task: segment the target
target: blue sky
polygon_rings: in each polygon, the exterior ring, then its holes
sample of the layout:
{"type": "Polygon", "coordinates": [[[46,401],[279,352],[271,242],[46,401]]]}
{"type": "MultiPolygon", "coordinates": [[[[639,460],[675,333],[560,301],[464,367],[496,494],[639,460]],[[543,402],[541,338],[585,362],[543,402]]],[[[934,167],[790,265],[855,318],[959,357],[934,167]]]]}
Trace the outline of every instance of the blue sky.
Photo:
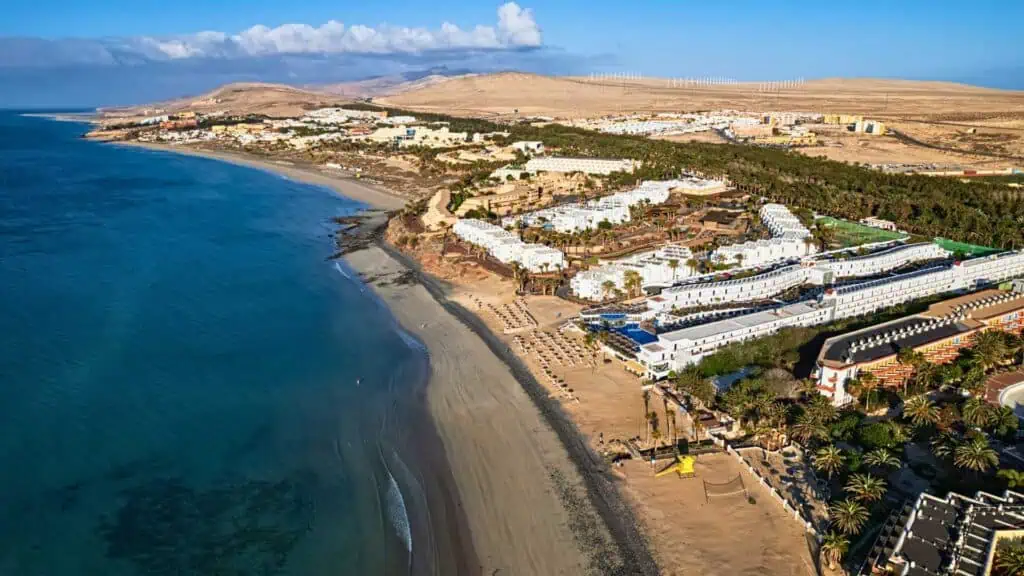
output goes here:
{"type": "Polygon", "coordinates": [[[1024,88],[1024,0],[982,0],[970,3],[939,0],[815,0],[640,0],[520,0],[512,1],[396,0],[385,2],[332,0],[28,0],[8,3],[0,20],[0,82],[10,90],[0,92],[0,104],[77,101],[119,103],[205,90],[228,81],[259,80],[307,84],[336,82],[374,75],[405,74],[437,66],[480,72],[513,69],[555,74],[624,71],[667,77],[717,76],[748,80],[836,77],[890,77],[962,81],[999,87],[1024,88]]]}
{"type": "MultiPolygon", "coordinates": [[[[754,79],[805,76],[925,76],[966,73],[973,68],[997,68],[1021,65],[1024,58],[1024,36],[1017,25],[1024,21],[1024,3],[1019,0],[964,2],[906,0],[896,1],[731,1],[647,0],[636,2],[601,0],[522,0],[522,6],[531,10],[543,33],[543,43],[575,54],[614,56],[605,68],[634,70],[653,75],[720,75],[754,79]]],[[[174,2],[147,0],[37,0],[9,4],[0,20],[0,36],[25,36],[51,39],[183,35],[209,29],[233,34],[257,24],[273,27],[293,22],[318,26],[331,19],[345,23],[436,28],[445,20],[466,29],[494,22],[497,2],[398,0],[383,2],[247,0],[181,0],[174,2]]]]}

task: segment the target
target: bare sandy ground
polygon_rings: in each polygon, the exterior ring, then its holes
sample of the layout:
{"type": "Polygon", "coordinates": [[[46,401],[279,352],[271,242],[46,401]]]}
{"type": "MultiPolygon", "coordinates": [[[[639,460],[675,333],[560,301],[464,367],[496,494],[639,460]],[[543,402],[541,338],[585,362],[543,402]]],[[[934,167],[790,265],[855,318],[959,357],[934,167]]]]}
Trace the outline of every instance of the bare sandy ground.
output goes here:
{"type": "Polygon", "coordinates": [[[301,165],[290,162],[277,162],[246,154],[193,148],[182,146],[133,142],[118,143],[118,144],[213,159],[265,171],[306,183],[325,187],[351,199],[385,210],[402,209],[406,200],[397,195],[363,182],[311,166],[301,165]]]}
{"type": "Polygon", "coordinates": [[[756,503],[751,505],[742,495],[715,497],[709,503],[705,500],[703,482],[723,483],[734,479],[743,469],[732,456],[724,454],[700,455],[695,466],[696,478],[681,479],[673,475],[656,479],[648,463],[627,461],[623,469],[628,479],[629,491],[642,511],[642,515],[665,574],[703,576],[811,576],[815,574],[804,531],[750,474],[742,472],[744,484],[756,503]]]}
{"type": "Polygon", "coordinates": [[[401,280],[408,269],[380,249],[375,247],[348,255],[348,263],[366,278],[405,328],[427,345],[433,375],[427,388],[427,404],[445,448],[483,574],[530,574],[545,575],[611,573],[652,573],[641,566],[625,565],[603,521],[592,508],[580,473],[563,444],[511,371],[473,331],[443,308],[421,284],[401,280]]]}
{"type": "Polygon", "coordinates": [[[595,81],[584,78],[556,77],[510,72],[459,78],[381,99],[385,104],[459,115],[507,117],[537,115],[574,118],[638,112],[707,110],[712,109],[765,110],[789,110],[840,113],[915,116],[954,113],[1024,113],[1024,92],[995,90],[952,83],[865,79],[834,79],[810,81],[800,86],[766,92],[756,83],[696,87],[671,85],[666,78],[635,81],[595,81]]]}

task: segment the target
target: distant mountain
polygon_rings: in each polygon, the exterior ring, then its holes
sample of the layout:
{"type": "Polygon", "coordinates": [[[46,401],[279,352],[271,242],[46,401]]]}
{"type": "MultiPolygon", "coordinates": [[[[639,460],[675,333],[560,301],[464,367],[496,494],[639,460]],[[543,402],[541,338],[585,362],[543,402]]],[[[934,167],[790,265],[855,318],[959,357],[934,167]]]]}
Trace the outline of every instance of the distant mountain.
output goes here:
{"type": "Polygon", "coordinates": [[[409,71],[387,76],[377,76],[361,80],[316,86],[308,86],[311,89],[349,98],[360,98],[389,96],[423,88],[448,81],[454,78],[469,76],[473,74],[469,69],[461,69],[453,70],[443,66],[436,66],[421,70],[409,71]]]}

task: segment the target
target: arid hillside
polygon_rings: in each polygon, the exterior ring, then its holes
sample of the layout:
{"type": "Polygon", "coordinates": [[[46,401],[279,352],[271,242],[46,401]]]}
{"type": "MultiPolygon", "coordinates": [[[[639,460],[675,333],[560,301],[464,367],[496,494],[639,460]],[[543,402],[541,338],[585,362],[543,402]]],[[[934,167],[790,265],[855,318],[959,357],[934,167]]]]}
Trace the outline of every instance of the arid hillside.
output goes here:
{"type": "Polygon", "coordinates": [[[630,81],[601,81],[584,78],[553,77],[511,72],[507,73],[461,77],[381,99],[385,103],[396,106],[461,115],[504,117],[516,115],[524,116],[585,117],[645,111],[690,111],[716,109],[761,110],[790,110],[862,114],[889,117],[928,119],[979,119],[991,117],[1024,117],[1024,92],[1004,91],[950,83],[863,79],[831,79],[810,81],[796,87],[768,91],[754,83],[710,86],[677,86],[665,78],[630,81]]]}
{"type": "Polygon", "coordinates": [[[304,111],[322,107],[338,106],[350,101],[344,97],[278,84],[250,83],[237,83],[226,85],[204,95],[182,98],[164,102],[125,108],[102,110],[104,118],[122,120],[134,117],[190,111],[206,114],[221,112],[233,114],[259,114],[271,117],[289,117],[302,115],[304,111]]]}

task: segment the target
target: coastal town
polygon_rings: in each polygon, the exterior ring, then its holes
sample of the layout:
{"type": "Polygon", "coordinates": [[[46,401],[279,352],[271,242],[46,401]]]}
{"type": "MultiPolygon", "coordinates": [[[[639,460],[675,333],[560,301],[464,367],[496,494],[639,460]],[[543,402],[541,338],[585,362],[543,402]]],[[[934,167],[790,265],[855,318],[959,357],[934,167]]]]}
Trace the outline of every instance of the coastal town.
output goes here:
{"type": "Polygon", "coordinates": [[[1024,412],[1024,263],[1019,167],[1005,166],[986,174],[926,164],[896,171],[891,165],[847,165],[797,153],[833,133],[866,140],[892,137],[885,123],[864,114],[726,110],[635,113],[589,118],[517,118],[501,122],[390,108],[367,101],[312,108],[286,118],[233,113],[209,96],[170,110],[155,108],[107,117],[90,137],[158,147],[239,154],[379,188],[400,196],[406,207],[391,213],[381,232],[386,249],[445,286],[444,299],[480,320],[568,418],[626,493],[665,573],[745,573],[753,568],[734,553],[746,545],[772,549],[755,560],[763,573],[797,573],[814,564],[829,574],[990,574],[1000,545],[1024,528],[1024,462],[1017,429],[1024,412]],[[951,197],[985,198],[977,212],[955,212],[937,200],[893,199],[899,191],[917,191],[928,185],[949,187],[951,197]]]}

